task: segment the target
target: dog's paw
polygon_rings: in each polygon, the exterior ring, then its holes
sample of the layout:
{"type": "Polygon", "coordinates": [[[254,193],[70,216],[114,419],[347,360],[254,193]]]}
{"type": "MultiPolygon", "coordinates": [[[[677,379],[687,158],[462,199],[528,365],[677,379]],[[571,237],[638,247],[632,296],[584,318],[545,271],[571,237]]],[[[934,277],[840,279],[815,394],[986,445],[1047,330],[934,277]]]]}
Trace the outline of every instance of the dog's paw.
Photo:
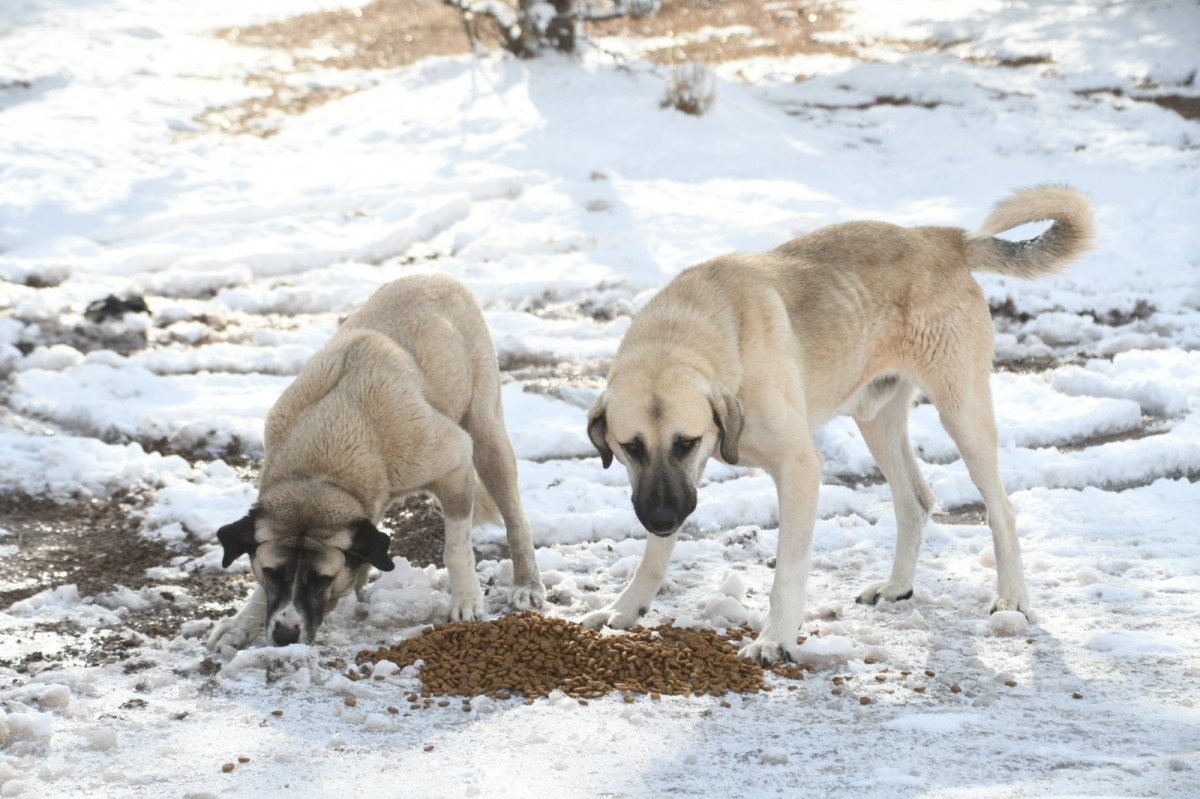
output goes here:
{"type": "Polygon", "coordinates": [[[856,603],[874,606],[882,599],[893,602],[911,598],[913,594],[913,585],[901,585],[890,582],[871,584],[856,597],[856,603]]]}
{"type": "Polygon", "coordinates": [[[482,620],[484,616],[484,605],[482,592],[465,597],[456,597],[452,599],[449,615],[449,622],[473,622],[482,620]]]}
{"type": "Polygon", "coordinates": [[[783,643],[765,638],[761,636],[759,638],[739,650],[739,656],[746,659],[755,661],[765,667],[779,661],[795,661],[795,655],[793,650],[783,643]]]}
{"type": "Polygon", "coordinates": [[[1004,611],[1017,611],[1026,616],[1027,620],[1032,621],[1030,603],[1027,597],[1003,597],[997,596],[993,601],[990,608],[989,615],[1004,611]]]}
{"type": "Polygon", "coordinates": [[[237,624],[236,617],[228,617],[218,621],[214,626],[207,639],[206,646],[212,651],[222,651],[226,646],[235,649],[242,649],[251,642],[254,636],[250,630],[237,624]]]}
{"type": "Polygon", "coordinates": [[[582,625],[591,629],[598,630],[606,626],[612,629],[624,630],[634,626],[649,609],[641,608],[634,612],[625,611],[615,606],[611,606],[587,613],[580,621],[582,625]]]}
{"type": "Polygon", "coordinates": [[[534,584],[526,585],[514,585],[510,600],[511,607],[518,611],[533,609],[541,609],[545,603],[545,590],[540,581],[534,584]]]}

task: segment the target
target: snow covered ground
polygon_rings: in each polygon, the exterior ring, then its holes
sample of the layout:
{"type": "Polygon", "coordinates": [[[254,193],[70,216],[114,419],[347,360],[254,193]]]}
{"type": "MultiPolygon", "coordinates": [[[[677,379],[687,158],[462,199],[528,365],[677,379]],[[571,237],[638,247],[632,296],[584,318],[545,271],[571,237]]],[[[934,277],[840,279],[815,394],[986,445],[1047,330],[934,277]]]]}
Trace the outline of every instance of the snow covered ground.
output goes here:
{"type": "MultiPolygon", "coordinates": [[[[282,54],[224,45],[211,31],[331,5],[324,1],[8,0],[0,35],[0,492],[68,500],[131,493],[144,499],[139,534],[168,544],[201,543],[153,573],[151,585],[84,596],[71,586],[44,591],[0,611],[0,796],[736,796],[1200,796],[1200,209],[1200,126],[1152,100],[1200,94],[1200,5],[1190,0],[1002,2],[998,0],[856,0],[839,36],[861,56],[805,55],[721,65],[715,105],[701,118],[661,108],[665,71],[633,56],[625,69],[599,51],[575,60],[447,57],[386,71],[304,71],[294,81],[364,89],[284,122],[269,139],[206,131],[196,115],[251,95],[244,77],[281,65],[282,54]],[[622,469],[603,470],[585,435],[585,415],[632,312],[683,267],[731,250],[761,250],[831,222],[860,218],[973,227],[1010,188],[1049,181],[1074,184],[1096,201],[1100,246],[1065,275],[1035,283],[981,276],[996,315],[998,372],[993,379],[1005,483],[1013,496],[1036,617],[1026,630],[988,623],[995,575],[989,533],[971,513],[979,497],[929,406],[914,409],[911,436],[946,514],[929,526],[913,599],[871,609],[852,598],[889,569],[895,530],[889,497],[852,422],[835,419],[818,436],[826,461],[809,594],[810,679],[722,706],[713,698],[493,701],[410,712],[402,697],[419,684],[411,672],[352,682],[334,662],[439,621],[448,603],[444,569],[400,566],[328,620],[317,644],[212,655],[202,646],[208,618],[185,624],[179,637],[139,638],[133,656],[102,666],[31,656],[64,650],[63,625],[112,630],[132,611],[169,602],[187,607],[184,576],[222,574],[215,529],[243,514],[255,495],[235,457],[259,457],[264,416],[276,396],[346,314],[386,280],[425,269],[459,277],[480,297],[509,378],[503,395],[552,614],[574,619],[615,597],[643,547],[622,469]],[[92,325],[82,311],[105,295],[144,295],[152,311],[92,325]],[[146,339],[144,348],[98,347],[94,342],[146,339]]],[[[649,623],[762,624],[778,522],[772,483],[763,473],[713,464],[649,623]]],[[[497,579],[489,609],[502,610],[507,561],[483,559],[480,577],[497,579]]],[[[0,518],[0,557],[19,546],[0,518]]],[[[502,530],[484,529],[481,545],[501,543],[502,530]]],[[[606,50],[634,53],[635,43],[608,41],[606,50]]]]}

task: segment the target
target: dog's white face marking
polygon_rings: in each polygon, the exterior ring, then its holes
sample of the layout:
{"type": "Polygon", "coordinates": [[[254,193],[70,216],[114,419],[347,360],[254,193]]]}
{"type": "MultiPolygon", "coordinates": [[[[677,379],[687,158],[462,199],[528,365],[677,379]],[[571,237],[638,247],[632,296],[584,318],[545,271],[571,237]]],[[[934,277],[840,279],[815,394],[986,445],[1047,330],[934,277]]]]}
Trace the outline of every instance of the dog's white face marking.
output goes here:
{"type": "Polygon", "coordinates": [[[310,538],[296,537],[265,542],[258,547],[252,560],[254,572],[267,594],[266,638],[269,642],[281,646],[299,642],[311,643],[330,603],[346,593],[353,584],[353,576],[342,551],[310,538]]]}

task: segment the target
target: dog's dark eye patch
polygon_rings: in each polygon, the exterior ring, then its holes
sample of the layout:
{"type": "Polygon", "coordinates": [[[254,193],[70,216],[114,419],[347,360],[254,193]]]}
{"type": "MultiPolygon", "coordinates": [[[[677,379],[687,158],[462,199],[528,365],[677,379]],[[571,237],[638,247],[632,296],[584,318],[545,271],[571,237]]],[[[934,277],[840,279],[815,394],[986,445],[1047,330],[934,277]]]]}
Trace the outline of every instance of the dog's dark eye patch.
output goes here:
{"type": "Polygon", "coordinates": [[[306,582],[309,588],[314,591],[322,591],[330,585],[333,580],[332,576],[322,574],[314,571],[309,573],[306,579],[306,582]]]}
{"type": "Polygon", "coordinates": [[[672,456],[677,459],[682,459],[688,456],[694,449],[700,439],[697,437],[691,438],[680,436],[676,436],[673,442],[672,449],[672,456]]]}
{"type": "Polygon", "coordinates": [[[264,579],[274,584],[278,584],[282,582],[285,576],[285,572],[283,568],[271,567],[263,567],[262,572],[264,579]]]}
{"type": "Polygon", "coordinates": [[[628,457],[638,462],[644,461],[646,457],[646,449],[640,438],[636,438],[629,442],[620,444],[622,448],[628,457]]]}

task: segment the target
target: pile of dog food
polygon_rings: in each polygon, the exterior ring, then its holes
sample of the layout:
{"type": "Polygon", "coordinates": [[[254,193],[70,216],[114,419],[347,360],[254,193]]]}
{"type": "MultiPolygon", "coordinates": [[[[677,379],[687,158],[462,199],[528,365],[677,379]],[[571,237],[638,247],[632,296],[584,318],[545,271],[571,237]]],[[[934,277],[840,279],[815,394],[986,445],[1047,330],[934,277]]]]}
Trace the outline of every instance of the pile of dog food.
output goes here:
{"type": "Polygon", "coordinates": [[[764,689],[763,669],[756,663],[739,657],[734,643],[743,634],[722,635],[712,629],[687,629],[671,627],[639,628],[618,634],[603,634],[566,620],[528,611],[478,623],[447,623],[424,629],[422,634],[378,650],[358,653],[359,667],[387,660],[403,667],[423,660],[419,673],[425,692],[434,695],[508,697],[512,695],[541,698],[556,690],[581,699],[596,698],[614,691],[666,695],[753,693],[764,689]]]}

